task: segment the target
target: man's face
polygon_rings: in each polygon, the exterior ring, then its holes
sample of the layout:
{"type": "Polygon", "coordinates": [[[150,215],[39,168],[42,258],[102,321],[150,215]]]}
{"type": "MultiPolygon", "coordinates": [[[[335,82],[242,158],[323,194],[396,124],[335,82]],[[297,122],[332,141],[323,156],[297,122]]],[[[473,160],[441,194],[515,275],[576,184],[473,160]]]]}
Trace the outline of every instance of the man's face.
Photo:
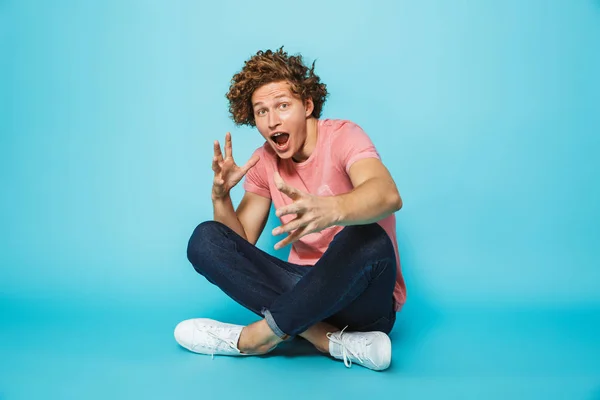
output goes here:
{"type": "Polygon", "coordinates": [[[264,85],[255,90],[251,98],[256,126],[260,133],[268,142],[280,158],[284,159],[293,157],[301,150],[305,143],[307,132],[306,119],[312,114],[313,104],[311,99],[304,102],[296,95],[292,93],[289,83],[281,81],[264,85]]]}

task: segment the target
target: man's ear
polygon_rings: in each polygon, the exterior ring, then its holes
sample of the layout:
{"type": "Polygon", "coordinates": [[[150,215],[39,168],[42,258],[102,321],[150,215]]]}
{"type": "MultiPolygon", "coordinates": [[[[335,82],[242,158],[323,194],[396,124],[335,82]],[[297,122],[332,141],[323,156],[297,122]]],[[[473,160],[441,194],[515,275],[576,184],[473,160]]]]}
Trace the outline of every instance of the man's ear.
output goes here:
{"type": "Polygon", "coordinates": [[[305,116],[306,118],[310,117],[314,109],[314,103],[311,97],[309,97],[304,101],[305,109],[305,116]]]}

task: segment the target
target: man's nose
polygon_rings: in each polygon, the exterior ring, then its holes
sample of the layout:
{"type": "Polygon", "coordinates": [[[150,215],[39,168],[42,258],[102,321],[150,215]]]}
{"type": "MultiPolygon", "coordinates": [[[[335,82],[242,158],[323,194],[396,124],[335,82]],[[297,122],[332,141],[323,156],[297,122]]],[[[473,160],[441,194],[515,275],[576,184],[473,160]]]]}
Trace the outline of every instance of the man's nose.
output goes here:
{"type": "Polygon", "coordinates": [[[277,114],[272,112],[270,113],[269,114],[269,121],[268,119],[269,128],[270,130],[274,130],[276,127],[280,125],[280,120],[277,114]]]}

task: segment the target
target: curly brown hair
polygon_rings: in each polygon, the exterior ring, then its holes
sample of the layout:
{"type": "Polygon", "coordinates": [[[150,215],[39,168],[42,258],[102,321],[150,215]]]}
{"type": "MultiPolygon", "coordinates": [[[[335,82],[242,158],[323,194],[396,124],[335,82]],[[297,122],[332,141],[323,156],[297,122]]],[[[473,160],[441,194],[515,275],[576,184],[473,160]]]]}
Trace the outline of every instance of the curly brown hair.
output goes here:
{"type": "Polygon", "coordinates": [[[310,68],[304,65],[301,55],[290,56],[284,51],[283,46],[276,51],[268,50],[264,51],[260,50],[256,54],[246,61],[242,70],[233,76],[229,90],[226,96],[229,101],[229,111],[233,120],[236,125],[246,125],[255,126],[255,121],[251,98],[255,90],[264,85],[272,82],[285,81],[289,82],[293,93],[299,96],[303,101],[311,97],[314,104],[312,116],[319,119],[328,93],[325,84],[320,82],[320,78],[314,73],[315,61],[310,68]]]}

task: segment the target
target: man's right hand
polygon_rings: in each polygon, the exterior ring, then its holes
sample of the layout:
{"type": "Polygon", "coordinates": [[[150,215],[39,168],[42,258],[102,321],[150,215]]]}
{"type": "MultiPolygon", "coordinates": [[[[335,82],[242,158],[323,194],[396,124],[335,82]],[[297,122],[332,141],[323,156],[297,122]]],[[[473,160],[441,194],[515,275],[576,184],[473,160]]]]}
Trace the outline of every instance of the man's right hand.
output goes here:
{"type": "Polygon", "coordinates": [[[214,176],[212,192],[212,199],[217,200],[226,197],[230,191],[259,160],[258,156],[253,157],[242,167],[237,166],[233,158],[232,151],[232,145],[231,134],[228,132],[225,139],[225,157],[223,158],[220,145],[218,141],[214,141],[214,155],[212,164],[212,168],[214,172],[214,176]]]}

